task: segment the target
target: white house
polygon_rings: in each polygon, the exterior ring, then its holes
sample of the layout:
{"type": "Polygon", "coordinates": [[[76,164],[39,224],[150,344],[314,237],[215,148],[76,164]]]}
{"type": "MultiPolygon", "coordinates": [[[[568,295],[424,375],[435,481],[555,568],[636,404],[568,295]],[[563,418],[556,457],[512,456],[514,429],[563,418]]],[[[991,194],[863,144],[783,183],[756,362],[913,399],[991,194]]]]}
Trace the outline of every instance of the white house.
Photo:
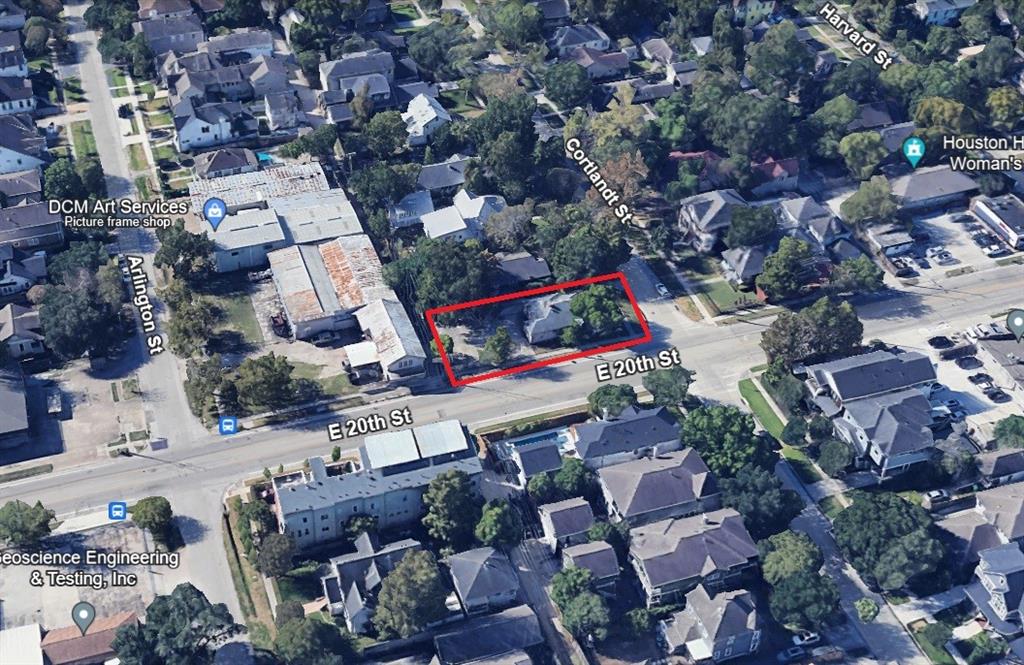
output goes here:
{"type": "Polygon", "coordinates": [[[39,135],[34,125],[28,117],[23,115],[0,115],[0,173],[11,173],[33,169],[44,165],[47,153],[45,139],[39,135]]]}
{"type": "Polygon", "coordinates": [[[43,337],[38,312],[33,309],[14,304],[8,304],[0,310],[0,343],[5,344],[11,357],[16,359],[44,352],[43,337]]]}
{"type": "Polygon", "coordinates": [[[496,195],[475,196],[464,189],[460,189],[453,198],[453,205],[419,216],[426,235],[431,238],[441,238],[458,241],[479,237],[483,226],[491,215],[504,209],[506,205],[504,198],[496,195]]]}
{"type": "Polygon", "coordinates": [[[256,129],[256,120],[237,102],[228,102],[197,105],[186,102],[187,106],[183,113],[174,117],[176,136],[175,140],[179,151],[186,151],[228,143],[256,129]]]}
{"type": "Polygon", "coordinates": [[[0,81],[0,114],[30,113],[36,109],[36,100],[33,93],[31,82],[28,78],[17,76],[1,76],[0,81]]]}
{"type": "Polygon", "coordinates": [[[451,122],[451,116],[436,99],[421,93],[410,101],[406,112],[402,114],[402,118],[405,122],[407,131],[409,135],[408,142],[410,146],[416,146],[425,145],[433,134],[442,126],[451,122]]]}

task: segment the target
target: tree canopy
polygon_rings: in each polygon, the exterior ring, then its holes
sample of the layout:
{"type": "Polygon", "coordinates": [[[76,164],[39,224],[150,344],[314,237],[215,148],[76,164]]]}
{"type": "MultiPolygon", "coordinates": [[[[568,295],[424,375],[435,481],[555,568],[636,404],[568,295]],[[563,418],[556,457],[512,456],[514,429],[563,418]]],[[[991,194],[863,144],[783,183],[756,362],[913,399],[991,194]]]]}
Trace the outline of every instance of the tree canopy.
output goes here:
{"type": "Polygon", "coordinates": [[[784,625],[813,630],[818,628],[837,610],[839,602],[838,588],[831,578],[814,573],[801,571],[782,579],[774,586],[770,595],[769,604],[773,616],[784,625]]]}
{"type": "Polygon", "coordinates": [[[809,244],[802,240],[788,236],[781,239],[777,250],[766,257],[762,273],[756,277],[757,286],[772,300],[783,300],[799,295],[808,284],[814,274],[807,268],[812,256],[809,244]]]}
{"type": "Polygon", "coordinates": [[[860,347],[863,337],[863,326],[852,306],[846,302],[835,303],[824,297],[798,313],[787,311],[780,314],[761,335],[761,345],[770,361],[779,360],[786,369],[794,363],[812,358],[852,355],[860,347]]]}
{"type": "Polygon", "coordinates": [[[763,575],[766,581],[773,586],[777,584],[783,579],[800,572],[817,573],[823,564],[823,555],[820,549],[806,534],[787,530],[776,534],[758,543],[763,575]]]}
{"type": "Polygon", "coordinates": [[[488,546],[495,547],[508,547],[516,544],[523,538],[523,525],[519,516],[507,501],[490,501],[483,509],[481,517],[475,528],[475,535],[478,541],[488,546]]]}
{"type": "Polygon", "coordinates": [[[301,616],[287,621],[280,627],[274,640],[274,651],[277,657],[283,661],[284,665],[343,665],[355,662],[358,653],[352,636],[331,623],[301,616]]]}
{"type": "Polygon", "coordinates": [[[480,518],[480,502],[466,473],[456,470],[449,470],[435,477],[428,486],[423,498],[426,511],[423,522],[431,536],[458,550],[472,543],[475,526],[480,518]]]}
{"type": "Polygon", "coordinates": [[[634,387],[627,384],[605,384],[591,392],[587,397],[590,413],[596,417],[617,417],[627,406],[634,406],[639,402],[634,387]]]}
{"type": "Polygon", "coordinates": [[[677,365],[667,368],[654,370],[646,373],[642,379],[642,385],[654,397],[654,403],[660,406],[678,406],[687,398],[689,386],[694,379],[695,372],[677,365]]]}
{"type": "Polygon", "coordinates": [[[758,245],[766,241],[775,230],[777,225],[775,214],[771,206],[737,206],[732,206],[731,224],[724,240],[727,246],[732,248],[758,245]]]}
{"type": "Polygon", "coordinates": [[[697,450],[710,469],[720,478],[729,478],[737,475],[746,466],[765,468],[771,463],[773,456],[765,440],[755,434],[753,417],[733,406],[717,405],[700,407],[691,411],[682,422],[681,436],[683,444],[697,450]]]}
{"type": "Polygon", "coordinates": [[[1024,448],[1024,416],[1014,414],[1006,417],[998,422],[993,431],[994,437],[998,445],[1003,448],[1024,448]]]}
{"type": "Polygon", "coordinates": [[[42,503],[37,501],[33,506],[19,500],[9,501],[0,508],[0,540],[12,546],[17,547],[31,546],[36,544],[51,533],[51,524],[55,518],[55,512],[45,508],[42,503]]]}
{"type": "Polygon", "coordinates": [[[723,505],[733,508],[743,516],[745,526],[755,540],[763,539],[786,529],[790,523],[802,510],[803,504],[798,494],[792,490],[784,489],[780,479],[772,472],[762,468],[747,466],[739,470],[733,478],[723,478],[721,482],[723,497],[723,505]]]}
{"type": "Polygon", "coordinates": [[[427,551],[409,551],[391,573],[384,578],[378,595],[377,608],[374,615],[374,623],[381,635],[405,638],[420,632],[425,626],[446,616],[445,600],[448,594],[433,554],[427,551]]]}
{"type": "Polygon", "coordinates": [[[586,71],[577,63],[569,61],[552,65],[544,75],[545,95],[563,109],[570,109],[575,106],[585,105],[592,91],[592,83],[586,71]]]}

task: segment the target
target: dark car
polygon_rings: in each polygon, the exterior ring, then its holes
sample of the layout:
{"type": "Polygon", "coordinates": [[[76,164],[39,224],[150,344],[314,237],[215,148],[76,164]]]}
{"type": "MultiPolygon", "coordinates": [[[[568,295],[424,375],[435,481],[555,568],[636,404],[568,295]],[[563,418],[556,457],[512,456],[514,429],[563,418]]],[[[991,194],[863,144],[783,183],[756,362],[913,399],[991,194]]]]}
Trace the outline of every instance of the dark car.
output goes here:
{"type": "Polygon", "coordinates": [[[985,390],[985,395],[993,402],[999,404],[1010,401],[1011,397],[1001,389],[995,388],[990,390],[985,390]]]}
{"type": "Polygon", "coordinates": [[[806,650],[799,646],[795,646],[778,653],[776,660],[781,663],[790,663],[802,660],[806,655],[806,650]]]}
{"type": "Polygon", "coordinates": [[[979,385],[989,383],[993,381],[992,377],[986,373],[982,372],[971,375],[967,378],[971,383],[975,385],[979,385]]]}
{"type": "Polygon", "coordinates": [[[946,349],[950,348],[955,344],[952,340],[945,336],[935,336],[927,340],[928,345],[936,349],[946,349]]]}
{"type": "Polygon", "coordinates": [[[976,356],[965,356],[955,360],[957,366],[962,369],[969,370],[977,369],[983,366],[983,364],[976,356]]]}

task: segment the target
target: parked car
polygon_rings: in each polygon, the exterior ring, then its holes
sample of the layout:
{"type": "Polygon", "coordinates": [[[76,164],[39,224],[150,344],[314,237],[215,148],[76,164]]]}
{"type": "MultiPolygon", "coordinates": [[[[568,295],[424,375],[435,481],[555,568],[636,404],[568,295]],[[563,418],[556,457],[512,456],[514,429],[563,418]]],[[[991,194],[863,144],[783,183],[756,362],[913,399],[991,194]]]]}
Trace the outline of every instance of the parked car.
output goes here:
{"type": "Polygon", "coordinates": [[[776,660],[781,663],[790,663],[798,661],[804,658],[806,654],[806,650],[803,647],[795,646],[778,653],[776,660]]]}
{"type": "Polygon", "coordinates": [[[950,493],[947,490],[941,489],[939,490],[933,490],[926,493],[926,498],[933,504],[950,501],[951,497],[950,493]]]}
{"type": "Polygon", "coordinates": [[[954,264],[958,262],[953,255],[947,251],[943,251],[938,253],[934,258],[939,265],[949,265],[954,264]]]}
{"type": "Polygon", "coordinates": [[[944,406],[952,411],[961,408],[961,403],[956,399],[950,399],[943,401],[941,405],[944,406]]]}
{"type": "Polygon", "coordinates": [[[659,283],[655,284],[655,288],[659,294],[663,297],[669,297],[670,293],[668,289],[664,284],[659,282],[659,283]]]}
{"type": "Polygon", "coordinates": [[[971,383],[975,385],[979,385],[988,383],[992,383],[993,379],[989,374],[982,372],[969,375],[968,379],[971,383]]]}
{"type": "Polygon", "coordinates": [[[952,340],[945,336],[935,336],[927,340],[928,345],[936,349],[945,349],[950,348],[955,344],[952,340]]]}
{"type": "Polygon", "coordinates": [[[792,636],[792,641],[795,646],[806,647],[815,645],[821,642],[821,638],[819,634],[806,630],[801,630],[792,636]]]}
{"type": "Polygon", "coordinates": [[[987,256],[993,258],[1002,256],[1009,254],[1009,250],[1005,246],[999,245],[991,245],[983,248],[983,253],[987,256]]]}
{"type": "Polygon", "coordinates": [[[977,369],[983,366],[983,364],[976,356],[966,356],[957,358],[955,362],[958,367],[962,369],[969,370],[977,369]]]}
{"type": "Polygon", "coordinates": [[[1011,397],[1004,391],[998,388],[993,388],[983,392],[992,402],[999,404],[1010,401],[1011,397]]]}
{"type": "Polygon", "coordinates": [[[930,247],[925,251],[925,256],[929,258],[936,257],[941,253],[946,251],[944,246],[936,246],[930,247]]]}
{"type": "Polygon", "coordinates": [[[964,223],[968,223],[973,221],[973,216],[966,214],[963,214],[955,216],[950,220],[954,223],[958,223],[959,224],[964,223]]]}

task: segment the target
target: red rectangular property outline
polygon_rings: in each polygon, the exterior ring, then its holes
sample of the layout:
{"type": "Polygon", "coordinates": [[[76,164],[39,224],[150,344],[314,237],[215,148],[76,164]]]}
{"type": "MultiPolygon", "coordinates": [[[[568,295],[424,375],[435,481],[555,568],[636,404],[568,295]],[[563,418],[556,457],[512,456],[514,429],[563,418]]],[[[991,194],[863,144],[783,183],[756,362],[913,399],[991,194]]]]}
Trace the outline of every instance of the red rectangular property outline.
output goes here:
{"type": "Polygon", "coordinates": [[[602,353],[623,349],[652,341],[652,335],[648,324],[644,316],[624,274],[619,272],[581,279],[530,289],[425,310],[425,317],[444,367],[447,376],[453,387],[458,387],[486,380],[523,372],[602,353]],[[643,333],[641,337],[565,354],[508,368],[495,370],[459,379],[455,377],[451,362],[441,342],[439,333],[434,320],[434,316],[481,306],[610,281],[620,281],[643,333]]]}

